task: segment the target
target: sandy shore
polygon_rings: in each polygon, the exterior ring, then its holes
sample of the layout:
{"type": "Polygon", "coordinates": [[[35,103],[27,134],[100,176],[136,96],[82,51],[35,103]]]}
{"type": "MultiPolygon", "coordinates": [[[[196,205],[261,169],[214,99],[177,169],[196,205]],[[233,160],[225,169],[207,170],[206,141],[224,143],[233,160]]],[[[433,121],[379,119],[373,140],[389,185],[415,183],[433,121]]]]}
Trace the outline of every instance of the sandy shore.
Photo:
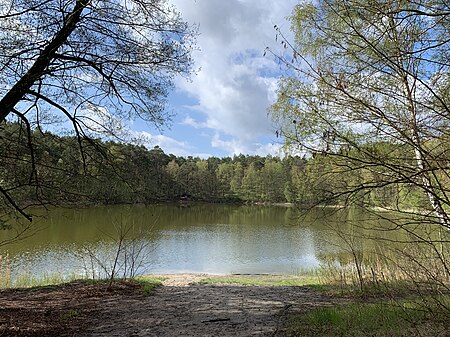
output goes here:
{"type": "Polygon", "coordinates": [[[333,300],[306,287],[245,286],[224,284],[197,284],[199,280],[212,275],[206,274],[172,274],[170,275],[151,275],[164,277],[163,286],[158,287],[149,294],[144,294],[138,283],[125,281],[117,282],[109,289],[105,283],[94,283],[78,282],[57,286],[28,289],[5,290],[0,292],[0,336],[9,336],[139,336],[283,336],[286,319],[294,312],[303,312],[315,307],[333,305],[333,300]]]}

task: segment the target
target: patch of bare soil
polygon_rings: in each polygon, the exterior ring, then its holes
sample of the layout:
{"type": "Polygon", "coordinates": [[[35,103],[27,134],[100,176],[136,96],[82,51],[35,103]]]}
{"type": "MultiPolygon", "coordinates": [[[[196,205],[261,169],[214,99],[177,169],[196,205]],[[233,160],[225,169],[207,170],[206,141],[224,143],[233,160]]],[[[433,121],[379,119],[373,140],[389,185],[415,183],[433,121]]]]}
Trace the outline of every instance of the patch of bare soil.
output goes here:
{"type": "Polygon", "coordinates": [[[199,276],[169,276],[163,286],[157,288],[148,295],[144,294],[140,286],[133,282],[115,282],[110,289],[106,283],[91,284],[80,282],[53,287],[30,289],[8,290],[0,292],[0,336],[168,336],[283,336],[284,319],[293,312],[305,311],[317,306],[331,305],[330,299],[305,287],[267,287],[228,285],[212,285],[190,284],[199,280],[199,276]]]}

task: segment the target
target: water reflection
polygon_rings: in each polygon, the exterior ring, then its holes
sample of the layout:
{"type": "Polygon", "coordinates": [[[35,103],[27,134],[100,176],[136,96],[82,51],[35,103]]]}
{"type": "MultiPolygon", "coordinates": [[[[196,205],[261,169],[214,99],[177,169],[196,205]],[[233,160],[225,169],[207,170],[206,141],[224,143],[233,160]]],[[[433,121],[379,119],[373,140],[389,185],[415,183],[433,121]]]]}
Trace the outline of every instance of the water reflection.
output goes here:
{"type": "MultiPolygon", "coordinates": [[[[136,248],[141,247],[138,273],[167,273],[190,272],[229,273],[295,273],[299,270],[318,267],[322,261],[343,250],[339,238],[330,228],[348,227],[350,222],[348,213],[341,219],[333,212],[318,210],[304,217],[294,208],[226,205],[193,205],[187,208],[176,205],[125,206],[121,205],[78,209],[52,209],[46,218],[39,219],[37,226],[44,228],[28,239],[7,247],[11,260],[14,275],[28,273],[36,276],[55,273],[92,273],[93,257],[109,268],[117,250],[118,228],[131,228],[129,234],[134,233],[136,248]]],[[[367,243],[359,243],[358,249],[366,249],[367,243]]],[[[0,239],[6,236],[8,232],[1,232],[0,239]]],[[[97,267],[96,273],[101,272],[101,267],[97,267]]]]}

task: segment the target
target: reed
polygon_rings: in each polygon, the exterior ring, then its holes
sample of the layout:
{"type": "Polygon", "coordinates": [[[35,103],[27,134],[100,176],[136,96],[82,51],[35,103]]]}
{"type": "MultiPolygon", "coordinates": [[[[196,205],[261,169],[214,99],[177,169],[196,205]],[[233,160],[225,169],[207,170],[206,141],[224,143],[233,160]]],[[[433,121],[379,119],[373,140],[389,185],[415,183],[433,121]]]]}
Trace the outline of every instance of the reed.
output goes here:
{"type": "Polygon", "coordinates": [[[11,262],[8,254],[4,254],[6,255],[0,255],[0,288],[9,288],[11,285],[11,262]]]}

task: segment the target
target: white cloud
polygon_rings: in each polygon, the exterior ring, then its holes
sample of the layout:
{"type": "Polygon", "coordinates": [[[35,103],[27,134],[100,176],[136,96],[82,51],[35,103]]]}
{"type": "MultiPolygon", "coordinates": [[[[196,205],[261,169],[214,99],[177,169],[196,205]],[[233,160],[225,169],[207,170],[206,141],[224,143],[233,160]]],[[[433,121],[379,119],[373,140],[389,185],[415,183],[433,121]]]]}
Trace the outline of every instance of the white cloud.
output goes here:
{"type": "Polygon", "coordinates": [[[199,157],[204,159],[214,156],[210,153],[206,153],[200,152],[196,153],[192,151],[196,149],[192,145],[187,142],[183,141],[179,141],[175,139],[161,134],[153,135],[148,132],[144,131],[138,132],[134,131],[130,131],[130,135],[132,136],[131,142],[139,145],[143,145],[149,149],[155,148],[153,147],[158,146],[167,154],[172,154],[177,156],[188,157],[188,156],[199,157]]]}
{"type": "Polygon", "coordinates": [[[265,156],[269,154],[273,156],[283,156],[284,154],[282,147],[282,144],[272,143],[268,143],[266,144],[259,144],[256,148],[255,153],[256,155],[265,156]]]}
{"type": "Polygon", "coordinates": [[[120,118],[109,112],[107,108],[100,106],[95,106],[91,104],[87,104],[85,108],[80,111],[76,117],[78,120],[85,128],[87,130],[96,136],[100,136],[112,138],[118,138],[120,139],[125,138],[128,132],[128,128],[125,124],[120,118]]]}
{"type": "MultiPolygon", "coordinates": [[[[194,61],[201,70],[190,82],[178,81],[178,88],[184,91],[197,100],[194,109],[204,114],[205,122],[201,124],[188,116],[182,123],[198,128],[206,127],[223,136],[231,136],[232,140],[227,143],[229,148],[245,150],[252,147],[259,137],[266,135],[272,131],[271,121],[267,116],[267,108],[275,98],[274,91],[276,87],[278,66],[273,59],[263,56],[264,49],[268,46],[275,50],[279,49],[275,40],[276,33],[273,26],[278,25],[288,34],[290,25],[286,20],[297,1],[290,0],[285,1],[235,0],[171,0],[182,14],[183,18],[189,22],[199,24],[200,34],[198,41],[199,51],[194,52],[194,61]]],[[[226,143],[219,146],[220,140],[217,138],[212,140],[216,147],[227,148],[226,143]]]]}
{"type": "Polygon", "coordinates": [[[282,156],[282,145],[274,143],[267,143],[265,144],[249,142],[238,140],[234,138],[230,140],[225,140],[221,139],[219,135],[215,134],[211,141],[211,146],[222,150],[226,152],[230,156],[242,154],[258,155],[265,156],[269,154],[275,156],[282,156]]]}
{"type": "Polygon", "coordinates": [[[206,123],[202,123],[197,121],[190,116],[186,116],[182,121],[181,124],[190,126],[197,129],[199,128],[203,128],[207,127],[207,125],[206,123]]]}
{"type": "Polygon", "coordinates": [[[230,155],[236,155],[240,154],[247,153],[246,149],[244,149],[244,146],[238,141],[233,139],[233,140],[228,141],[222,140],[218,134],[216,134],[212,139],[211,143],[212,147],[217,148],[223,150],[229,154],[230,155]]]}
{"type": "Polygon", "coordinates": [[[175,139],[161,134],[157,135],[153,135],[145,131],[140,132],[133,132],[133,142],[138,144],[143,145],[150,149],[156,146],[161,147],[166,154],[173,154],[177,156],[185,156],[192,155],[192,147],[188,143],[183,141],[179,141],[175,139]]]}

